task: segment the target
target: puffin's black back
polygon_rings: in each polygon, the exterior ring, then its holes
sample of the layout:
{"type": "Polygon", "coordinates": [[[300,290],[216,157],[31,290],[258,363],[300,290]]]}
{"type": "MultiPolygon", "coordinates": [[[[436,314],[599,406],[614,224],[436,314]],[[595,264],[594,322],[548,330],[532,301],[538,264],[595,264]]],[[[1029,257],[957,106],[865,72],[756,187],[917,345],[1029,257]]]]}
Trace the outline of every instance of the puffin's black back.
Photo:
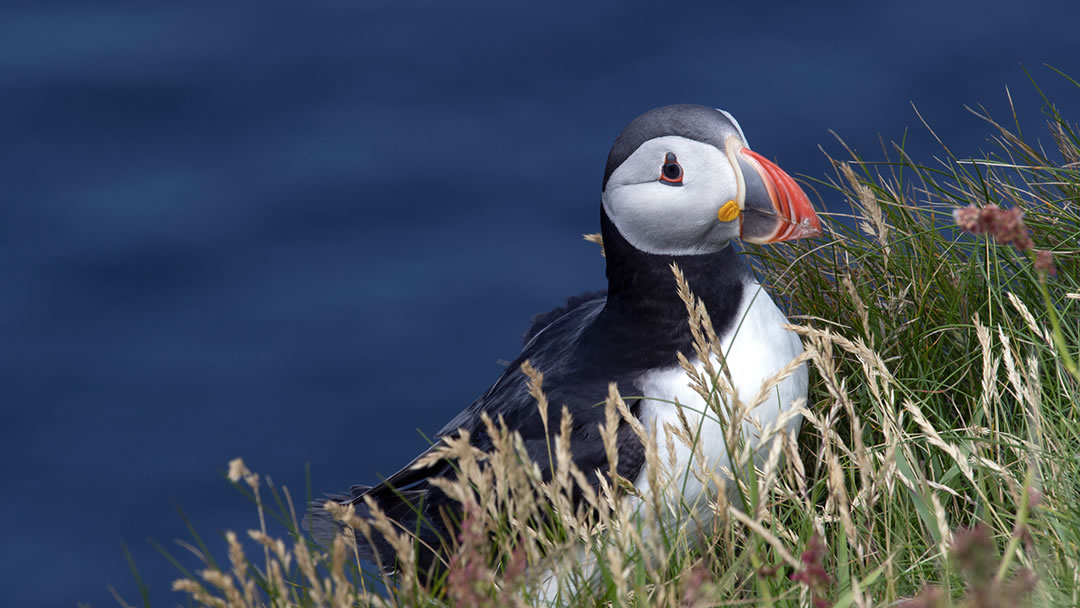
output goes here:
{"type": "MultiPolygon", "coordinates": [[[[527,360],[544,375],[544,389],[551,407],[549,427],[553,436],[560,427],[562,406],[566,405],[573,419],[571,450],[575,463],[595,488],[597,472],[609,469],[599,430],[609,383],[615,382],[635,416],[639,414],[640,392],[635,379],[648,370],[676,366],[678,353],[692,354],[692,342],[685,306],[677,295],[671,263],[679,264],[696,296],[703,300],[719,334],[731,326],[743,294],[746,270],[731,245],[712,255],[664,256],[642,252],[630,245],[602,210],[602,230],[607,262],[608,291],[571,299],[565,306],[538,317],[527,333],[525,349],[487,391],[439,431],[440,438],[463,428],[469,430],[474,446],[487,451],[493,447],[479,416],[484,411],[495,420],[501,415],[509,427],[520,433],[530,457],[539,465],[546,481],[554,468],[548,462],[548,443],[535,401],[529,396],[521,364],[527,360]]],[[[426,570],[439,562],[424,546],[450,548],[458,532],[446,528],[445,521],[460,521],[459,506],[427,481],[432,477],[453,476],[453,466],[445,462],[415,471],[407,467],[373,488],[358,486],[348,495],[329,498],[356,503],[359,516],[368,514],[362,498],[369,495],[401,528],[419,532],[420,565],[426,570]]],[[[628,425],[623,423],[618,430],[618,474],[635,480],[645,460],[643,447],[628,425]]],[[[338,528],[318,504],[312,511],[311,530],[318,540],[328,543],[338,528]]],[[[393,565],[393,550],[380,538],[372,546],[358,534],[359,556],[372,561],[377,554],[384,565],[393,565]]]]}

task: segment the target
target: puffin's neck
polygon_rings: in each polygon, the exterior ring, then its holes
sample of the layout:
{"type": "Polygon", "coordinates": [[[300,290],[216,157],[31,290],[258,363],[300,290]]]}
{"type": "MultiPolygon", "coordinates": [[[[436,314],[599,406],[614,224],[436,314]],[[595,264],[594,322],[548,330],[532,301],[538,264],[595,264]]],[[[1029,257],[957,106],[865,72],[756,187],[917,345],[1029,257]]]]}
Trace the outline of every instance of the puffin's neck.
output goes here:
{"type": "Polygon", "coordinates": [[[646,253],[632,246],[623,236],[602,209],[602,234],[605,251],[608,286],[607,300],[603,314],[611,320],[617,319],[636,327],[654,327],[659,330],[689,335],[686,307],[678,296],[676,282],[670,266],[674,262],[682,270],[693,294],[704,302],[716,331],[720,335],[732,325],[749,277],[749,272],[730,243],[719,252],[710,254],[677,256],[646,253]]]}

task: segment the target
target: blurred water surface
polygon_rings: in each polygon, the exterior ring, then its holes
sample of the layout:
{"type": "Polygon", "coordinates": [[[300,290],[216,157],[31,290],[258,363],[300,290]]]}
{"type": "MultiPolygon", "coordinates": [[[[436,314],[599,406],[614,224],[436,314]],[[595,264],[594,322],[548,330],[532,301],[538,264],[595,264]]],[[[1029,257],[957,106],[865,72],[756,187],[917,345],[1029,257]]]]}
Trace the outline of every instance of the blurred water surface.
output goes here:
{"type": "Polygon", "coordinates": [[[13,606],[114,605],[105,584],[138,601],[118,541],[129,542],[157,606],[182,601],[168,590],[176,571],[143,541],[147,536],[169,546],[187,533],[172,505],[178,503],[215,547],[223,530],[255,528],[254,509],[219,477],[228,459],[238,455],[303,498],[307,462],[316,493],[388,475],[426,444],[415,429],[429,434],[486,388],[516,351],[530,316],[577,292],[602,286],[602,259],[579,235],[597,229],[600,179],[609,144],[627,120],[656,105],[686,101],[725,107],[737,116],[754,147],[793,173],[822,178],[829,168],[819,146],[842,157],[829,128],[869,157],[880,158],[878,138],[907,139],[912,155],[926,161],[939,150],[912,110],[912,101],[958,156],[988,148],[986,127],[962,108],[979,102],[1006,119],[1009,84],[1025,131],[1041,130],[1040,102],[1020,66],[1031,68],[1048,94],[1075,120],[1079,93],[1041,65],[1046,62],[1080,76],[1076,2],[830,3],[560,3],[526,8],[516,3],[363,2],[142,2],[107,0],[96,3],[7,1],[0,10],[0,408],[0,444],[3,604],[13,606]]]}

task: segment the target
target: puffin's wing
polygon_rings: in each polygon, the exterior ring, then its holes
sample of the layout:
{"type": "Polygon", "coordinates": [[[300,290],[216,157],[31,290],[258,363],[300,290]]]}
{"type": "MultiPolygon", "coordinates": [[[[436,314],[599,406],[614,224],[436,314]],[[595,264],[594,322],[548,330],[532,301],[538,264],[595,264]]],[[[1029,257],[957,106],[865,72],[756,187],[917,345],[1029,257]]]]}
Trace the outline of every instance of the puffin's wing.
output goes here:
{"type": "MultiPolygon", "coordinates": [[[[528,394],[527,380],[520,368],[527,361],[545,375],[544,390],[548,392],[562,388],[555,381],[574,375],[575,367],[572,361],[583,331],[594,320],[606,301],[606,292],[600,291],[572,297],[562,306],[547,312],[535,315],[524,337],[525,344],[521,353],[507,367],[487,391],[443,426],[436,435],[440,437],[453,433],[462,428],[469,430],[474,435],[483,429],[480,414],[485,412],[495,421],[501,414],[511,429],[523,431],[528,418],[534,415],[540,421],[536,401],[528,394]]],[[[549,396],[549,403],[556,404],[549,396]]],[[[485,449],[491,446],[477,446],[485,449]]]]}
{"type": "MultiPolygon", "coordinates": [[[[559,432],[564,405],[573,419],[570,448],[574,462],[595,488],[598,471],[608,471],[608,462],[598,426],[604,421],[604,402],[610,382],[616,382],[623,395],[634,395],[631,378],[618,378],[592,367],[590,362],[582,359],[581,337],[605,304],[605,296],[593,294],[545,315],[551,320],[542,327],[529,329],[532,336],[519,356],[485,393],[438,431],[440,439],[464,429],[469,431],[473,445],[486,452],[494,447],[480,416],[484,412],[494,420],[503,419],[508,428],[520,433],[529,456],[540,468],[544,479],[550,479],[554,469],[547,449],[559,432]],[[546,432],[536,401],[528,392],[528,379],[519,367],[527,360],[545,375],[543,387],[549,402],[549,418],[546,432]]],[[[383,511],[401,527],[418,534],[423,546],[437,548],[453,540],[455,534],[445,526],[445,515],[457,511],[458,505],[428,481],[433,478],[453,476],[453,463],[444,461],[420,468],[413,467],[430,449],[381,483],[371,488],[359,486],[347,497],[329,498],[355,504],[359,515],[367,515],[364,496],[370,496],[383,511]]],[[[644,460],[644,449],[628,424],[622,424],[617,432],[618,474],[631,479],[636,477],[644,460]]],[[[371,560],[378,554],[384,564],[393,562],[393,551],[382,538],[374,538],[371,544],[358,534],[359,557],[371,560]]],[[[313,509],[315,535],[321,542],[328,542],[336,528],[321,509],[313,509]]],[[[422,563],[435,563],[434,554],[420,556],[422,563]]],[[[628,398],[631,411],[637,415],[637,402],[628,398]]]]}
{"type": "MultiPolygon", "coordinates": [[[[595,471],[608,469],[607,457],[598,426],[604,421],[604,405],[609,383],[615,382],[627,400],[632,413],[637,414],[637,401],[629,398],[639,392],[632,386],[633,374],[621,377],[598,365],[583,341],[583,334],[604,307],[607,298],[602,291],[571,298],[566,305],[536,318],[527,335],[527,342],[520,356],[512,362],[488,391],[441,429],[439,436],[451,434],[462,428],[469,430],[474,445],[484,451],[493,448],[480,416],[484,412],[493,420],[503,419],[508,428],[519,433],[531,459],[538,464],[545,479],[549,479],[555,463],[549,462],[550,449],[559,432],[564,405],[572,417],[570,446],[574,462],[593,484],[597,483],[595,471]],[[520,368],[526,360],[544,375],[543,388],[548,401],[548,421],[546,429],[535,399],[529,394],[527,378],[520,368]]],[[[635,477],[643,460],[643,449],[628,425],[622,424],[618,431],[619,460],[618,473],[625,477],[635,477]]]]}
{"type": "MultiPolygon", "coordinates": [[[[440,521],[431,516],[439,511],[431,509],[430,500],[433,488],[427,481],[432,478],[448,476],[452,470],[449,462],[443,461],[424,468],[414,468],[415,463],[430,452],[430,447],[405,466],[376,486],[353,485],[348,494],[331,494],[313,501],[304,525],[319,543],[330,547],[336,534],[344,529],[325,508],[325,503],[332,501],[345,505],[353,504],[359,517],[369,519],[372,513],[364,497],[370,497],[385,515],[403,529],[419,534],[425,544],[436,549],[452,538],[440,521]]],[[[357,555],[362,559],[379,563],[387,570],[394,570],[395,551],[384,537],[374,532],[369,539],[357,530],[355,534],[357,555]]],[[[432,564],[435,559],[435,551],[427,551],[420,556],[424,564],[432,564]]],[[[435,503],[446,503],[446,497],[437,492],[435,503]]]]}
{"type": "Polygon", "coordinates": [[[579,307],[595,300],[606,300],[606,290],[589,292],[568,298],[565,304],[552,310],[543,313],[539,313],[533,316],[529,327],[523,336],[523,343],[526,345],[541,331],[565,315],[572,312],[579,307]]]}
{"type": "MultiPolygon", "coordinates": [[[[526,345],[519,357],[511,363],[484,394],[443,426],[436,434],[439,439],[464,428],[475,434],[478,430],[484,434],[477,438],[483,445],[479,446],[484,450],[491,447],[481,424],[480,413],[487,412],[494,419],[500,414],[511,414],[507,421],[513,429],[522,412],[529,418],[533,413],[539,422],[539,414],[535,402],[528,393],[526,382],[520,368],[523,362],[538,357],[542,360],[548,360],[552,351],[565,352],[570,345],[566,343],[579,335],[582,328],[593,319],[606,300],[606,291],[602,290],[570,297],[564,305],[547,312],[535,315],[524,337],[526,345]],[[541,340],[534,339],[550,327],[554,328],[550,335],[541,340]]],[[[350,497],[335,495],[335,499],[347,498],[352,504],[362,504],[363,495],[387,494],[393,491],[404,491],[417,484],[449,472],[449,465],[438,465],[417,469],[413,466],[431,451],[430,447],[417,456],[408,464],[376,486],[353,486],[350,497]]]]}

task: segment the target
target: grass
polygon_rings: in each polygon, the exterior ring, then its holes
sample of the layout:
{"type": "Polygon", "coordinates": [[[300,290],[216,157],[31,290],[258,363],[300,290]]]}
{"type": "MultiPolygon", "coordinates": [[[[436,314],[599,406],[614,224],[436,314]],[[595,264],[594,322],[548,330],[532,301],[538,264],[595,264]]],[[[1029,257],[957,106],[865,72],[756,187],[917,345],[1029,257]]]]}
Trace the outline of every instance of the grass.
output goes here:
{"type": "MultiPolygon", "coordinates": [[[[943,147],[943,158],[921,165],[896,146],[878,163],[857,158],[835,163],[836,176],[813,184],[823,199],[847,198],[851,214],[823,214],[826,239],[747,251],[774,294],[784,294],[793,329],[802,336],[811,373],[810,401],[799,406],[806,419],[797,437],[766,427],[752,446],[737,431],[759,403],[742,403],[729,391],[722,365],[693,380],[714,415],[728,421],[731,469],[670,472],[650,430],[636,426],[648,449],[647,473],[653,488],[695,480],[732,490],[712,493],[703,519],[700,507],[641,497],[614,472],[595,490],[569,460],[567,415],[551,446],[556,473],[546,484],[513,434],[488,420],[496,451],[482,454],[464,436],[443,442],[436,455],[457,462],[458,479],[439,482],[463,507],[462,531],[444,574],[431,580],[416,568],[412,539],[382,515],[366,521],[341,508],[338,515],[362,534],[383,534],[398,550],[395,576],[359,562],[344,535],[325,551],[306,540],[288,491],[270,486],[236,460],[229,477],[254,493],[259,529],[226,536],[230,563],[185,574],[173,587],[199,606],[524,606],[548,604],[682,606],[991,606],[1080,604],[1080,335],[1080,135],[1047,101],[1047,147],[984,115],[998,149],[981,160],[962,160],[943,147]],[[275,515],[286,525],[288,541],[270,537],[265,521],[275,515]],[[973,204],[977,210],[959,218],[975,235],[956,226],[954,212],[973,204]],[[1024,227],[1011,223],[1018,216],[992,211],[993,206],[1022,210],[1024,227]]],[[[704,312],[679,278],[698,355],[723,354],[704,312]]],[[[605,440],[613,443],[614,426],[636,422],[614,389],[605,402],[605,440]]],[[[662,428],[696,449],[693,415],[679,428],[662,428]]],[[[541,374],[527,368],[540,408],[547,408],[541,374]]]]}

